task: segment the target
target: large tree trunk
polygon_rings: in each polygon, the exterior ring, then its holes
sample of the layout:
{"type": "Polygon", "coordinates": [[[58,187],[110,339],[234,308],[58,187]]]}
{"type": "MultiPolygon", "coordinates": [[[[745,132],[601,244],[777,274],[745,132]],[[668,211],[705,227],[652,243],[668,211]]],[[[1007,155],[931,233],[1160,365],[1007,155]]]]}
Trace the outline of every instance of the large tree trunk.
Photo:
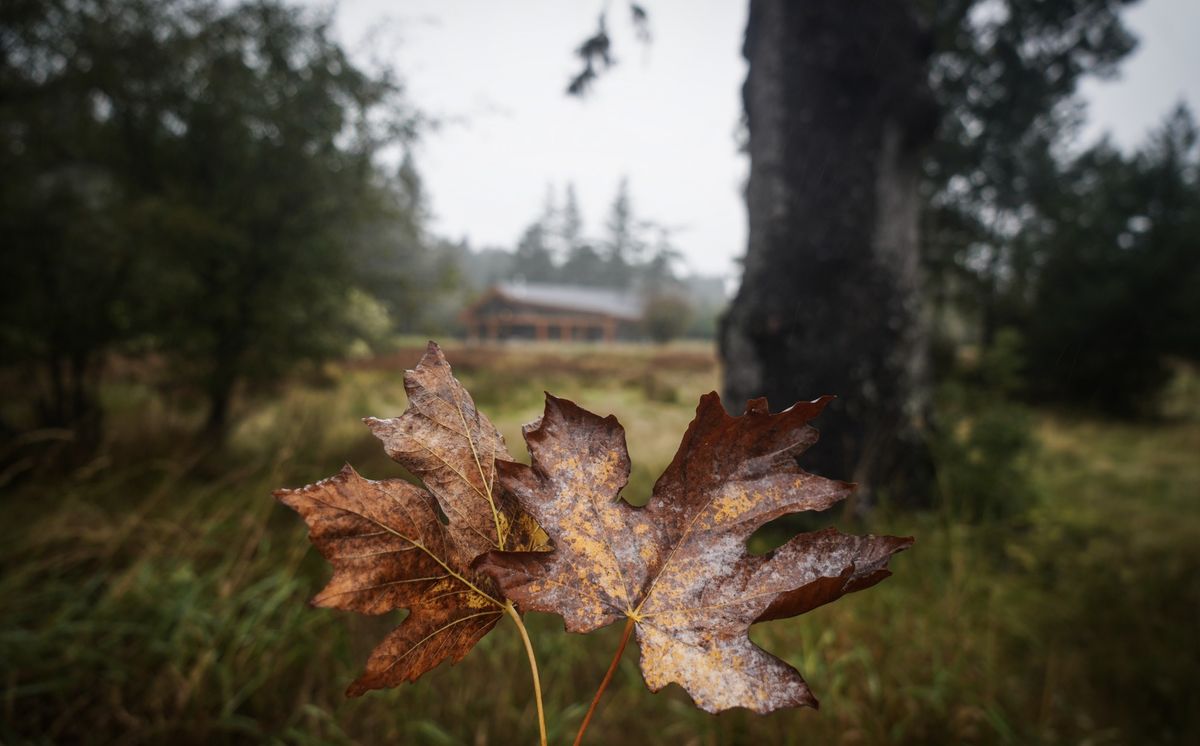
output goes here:
{"type": "Polygon", "coordinates": [[[921,430],[927,403],[926,342],[919,292],[918,241],[920,150],[931,135],[936,118],[927,89],[925,39],[908,4],[899,0],[802,0],[752,0],[744,50],[750,66],[743,93],[748,123],[751,170],[747,190],[749,241],[741,287],[721,326],[726,403],[733,410],[752,397],[766,396],[774,410],[827,393],[840,396],[823,417],[824,440],[804,456],[804,465],[812,471],[859,482],[864,496],[885,492],[902,500],[922,499],[922,475],[927,473],[921,430]]]}

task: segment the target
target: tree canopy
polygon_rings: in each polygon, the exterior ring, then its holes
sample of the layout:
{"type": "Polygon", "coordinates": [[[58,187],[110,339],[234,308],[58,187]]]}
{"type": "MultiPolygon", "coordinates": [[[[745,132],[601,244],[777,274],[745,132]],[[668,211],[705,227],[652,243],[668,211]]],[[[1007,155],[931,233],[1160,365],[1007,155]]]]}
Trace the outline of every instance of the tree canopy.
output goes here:
{"type": "Polygon", "coordinates": [[[6,355],[39,368],[47,381],[42,407],[47,421],[65,425],[94,411],[94,381],[104,353],[122,346],[151,347],[175,361],[209,401],[208,428],[221,432],[236,385],[342,350],[356,317],[355,289],[383,246],[417,242],[417,209],[403,200],[404,173],[389,179],[378,165],[383,148],[412,141],[416,120],[394,75],[360,69],[331,37],[329,18],[267,0],[229,5],[209,0],[62,0],[9,6],[0,71],[0,119],[4,128],[2,214],[12,245],[3,255],[6,355]],[[361,240],[368,225],[377,227],[370,241],[361,240]]]}

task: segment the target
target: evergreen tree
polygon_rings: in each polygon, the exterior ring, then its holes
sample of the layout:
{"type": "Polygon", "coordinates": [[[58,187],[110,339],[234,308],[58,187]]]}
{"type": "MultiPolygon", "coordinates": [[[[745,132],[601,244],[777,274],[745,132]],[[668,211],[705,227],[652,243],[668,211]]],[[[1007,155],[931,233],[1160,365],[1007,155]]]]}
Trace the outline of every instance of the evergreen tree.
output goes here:
{"type": "Polygon", "coordinates": [[[642,294],[649,297],[667,294],[679,294],[682,290],[682,284],[675,271],[675,266],[683,259],[683,254],[672,241],[670,230],[661,226],[657,226],[657,237],[651,250],[650,259],[638,268],[638,281],[642,294]]]}
{"type": "Polygon", "coordinates": [[[636,220],[632,206],[629,191],[628,179],[624,176],[620,182],[607,219],[605,224],[607,235],[604,245],[605,283],[615,287],[627,287],[632,280],[634,267],[642,262],[646,244],[641,237],[641,227],[636,220]]]}
{"type": "Polygon", "coordinates": [[[1058,182],[1062,187],[1039,206],[1043,227],[1034,246],[1040,267],[1036,290],[1023,327],[1028,341],[1028,378],[1034,394],[1126,415],[1153,412],[1157,394],[1169,378],[1168,355],[1200,361],[1200,250],[1200,158],[1197,127],[1189,112],[1181,106],[1135,157],[1126,157],[1106,142],[1094,147],[1061,169],[1058,182]]]}
{"type": "Polygon", "coordinates": [[[573,183],[567,183],[565,202],[561,213],[560,238],[564,259],[561,275],[564,282],[575,284],[601,286],[608,284],[607,265],[599,253],[585,240],[583,222],[573,183]]]}
{"type": "Polygon", "coordinates": [[[584,243],[575,247],[562,267],[560,273],[562,280],[567,283],[572,284],[596,286],[602,286],[606,285],[607,264],[598,252],[588,244],[584,243]]]}
{"type": "Polygon", "coordinates": [[[1031,258],[1023,241],[1035,203],[1054,191],[1058,167],[1054,153],[1064,140],[1077,133],[1082,113],[1070,98],[1085,75],[1110,75],[1136,42],[1121,22],[1120,10],[1132,0],[1010,0],[1004,3],[967,2],[938,4],[932,14],[934,53],[930,61],[932,89],[943,115],[925,164],[925,187],[930,193],[925,219],[927,234],[924,264],[937,293],[954,283],[960,290],[955,300],[976,314],[983,347],[989,347],[999,327],[1012,323],[1031,288],[1031,258]]]}
{"type": "Polygon", "coordinates": [[[583,235],[583,221],[573,183],[567,183],[565,201],[559,216],[557,240],[559,248],[558,255],[562,257],[564,281],[576,284],[597,284],[602,279],[597,275],[598,258],[593,248],[585,243],[583,235]]]}
{"type": "Polygon", "coordinates": [[[579,207],[573,182],[567,184],[565,200],[560,217],[560,222],[558,227],[563,255],[569,257],[572,252],[583,245],[583,220],[579,207]]]}
{"type": "Polygon", "coordinates": [[[549,282],[557,279],[559,273],[554,261],[552,252],[547,240],[548,232],[540,220],[526,228],[518,243],[511,268],[511,279],[532,282],[549,282]]]}

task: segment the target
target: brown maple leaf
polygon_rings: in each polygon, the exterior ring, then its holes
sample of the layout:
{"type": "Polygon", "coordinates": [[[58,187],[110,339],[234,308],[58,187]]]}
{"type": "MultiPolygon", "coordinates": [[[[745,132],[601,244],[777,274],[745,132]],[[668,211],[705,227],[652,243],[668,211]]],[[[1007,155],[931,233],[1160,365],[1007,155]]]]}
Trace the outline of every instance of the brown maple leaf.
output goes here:
{"type": "Polygon", "coordinates": [[[797,670],[754,645],[747,636],[750,624],[799,614],[883,580],[889,556],[912,545],[912,538],[844,535],[832,529],[801,534],[765,556],[750,555],[744,542],[761,525],[784,514],[828,508],[849,495],[852,485],[808,474],[797,466],[797,456],[816,441],[818,432],[807,423],[819,413],[828,399],[799,404],[779,414],[769,414],[764,398],[750,402],[743,417],[727,416],[715,392],[704,396],[673,460],[655,486],[649,504],[639,509],[618,498],[631,470],[623,429],[614,417],[601,418],[564,399],[547,395],[544,416],[524,429],[533,464],[500,463],[501,483],[551,536],[555,549],[544,553],[489,553],[477,562],[522,609],[560,613],[569,631],[585,633],[626,617],[634,623],[641,652],[641,668],[648,687],[655,692],[672,682],[680,683],[701,709],[712,712],[740,706],[762,713],[789,706],[818,704],[797,670]]]}
{"type": "Polygon", "coordinates": [[[501,436],[454,377],[439,347],[432,341],[417,368],[404,374],[409,406],[400,418],[365,420],[393,458],[422,480],[425,489],[400,479],[373,481],[365,479],[348,466],[335,476],[297,490],[276,491],[279,501],[299,512],[309,526],[311,542],[332,564],[335,572],[325,589],[312,600],[313,605],[379,614],[406,607],[410,614],[372,652],[363,675],[347,688],[350,696],[412,680],[446,660],[457,663],[496,623],[504,612],[503,597],[490,577],[471,568],[472,561],[490,549],[544,549],[545,535],[495,484],[497,459],[510,459],[501,436]],[[445,524],[439,519],[438,506],[449,520],[445,524]]]}
{"type": "Polygon", "coordinates": [[[455,377],[438,344],[429,342],[426,352],[416,369],[406,372],[404,382],[409,405],[402,417],[389,419],[364,418],[364,422],[383,443],[387,453],[420,479],[436,498],[444,513],[450,518],[449,530],[458,545],[473,557],[492,549],[509,550],[535,550],[546,547],[546,536],[529,516],[518,508],[510,495],[496,489],[496,462],[513,460],[500,433],[476,407],[473,399],[455,377]]]}

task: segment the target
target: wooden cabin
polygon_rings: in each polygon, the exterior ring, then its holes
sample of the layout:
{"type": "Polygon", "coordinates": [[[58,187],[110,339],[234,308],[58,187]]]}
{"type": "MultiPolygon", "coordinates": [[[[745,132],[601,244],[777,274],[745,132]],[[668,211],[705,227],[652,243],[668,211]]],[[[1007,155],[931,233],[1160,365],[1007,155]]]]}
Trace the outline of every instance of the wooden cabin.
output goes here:
{"type": "Polygon", "coordinates": [[[643,339],[642,320],[643,301],[635,294],[610,289],[562,284],[524,283],[502,283],[493,286],[484,296],[462,312],[461,317],[470,340],[598,341],[637,340],[643,339]]]}

